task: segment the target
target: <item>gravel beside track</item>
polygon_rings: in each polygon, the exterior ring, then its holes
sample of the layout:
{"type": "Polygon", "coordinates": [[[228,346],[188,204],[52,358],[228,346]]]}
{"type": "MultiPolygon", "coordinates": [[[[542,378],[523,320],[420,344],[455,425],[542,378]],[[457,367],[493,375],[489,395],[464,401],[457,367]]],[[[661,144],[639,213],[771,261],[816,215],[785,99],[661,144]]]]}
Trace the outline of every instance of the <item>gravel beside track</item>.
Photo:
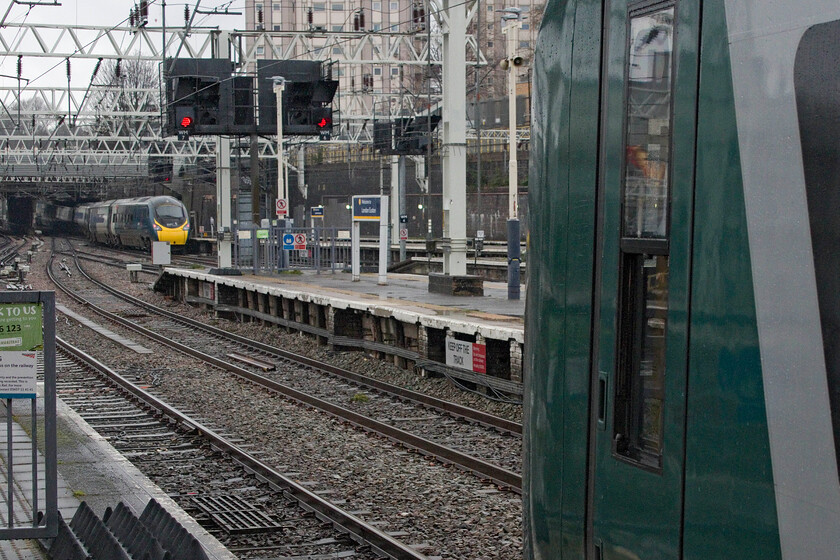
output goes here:
{"type": "Polygon", "coordinates": [[[349,555],[358,560],[374,560],[379,557],[367,547],[360,547],[347,536],[299,507],[296,501],[287,499],[283,491],[261,481],[230,456],[211,447],[203,436],[181,425],[174,425],[171,419],[139,405],[133,397],[102,376],[86,367],[60,349],[57,356],[58,396],[77,411],[99,433],[191,514],[229,549],[241,558],[266,558],[265,554],[288,556],[317,555],[342,557],[349,555]],[[228,530],[223,530],[213,518],[200,510],[198,503],[222,503],[251,508],[248,512],[226,519],[228,530]],[[245,519],[269,526],[268,530],[243,530],[236,519],[245,519]]]}
{"type": "MultiPolygon", "coordinates": [[[[298,481],[316,484],[325,491],[325,497],[347,500],[345,510],[370,512],[363,516],[366,520],[387,524],[387,531],[396,531],[400,539],[409,543],[428,542],[429,553],[446,558],[521,558],[521,503],[518,495],[500,491],[465,473],[402,450],[383,440],[355,430],[319,413],[288,402],[214,368],[195,364],[195,360],[161,350],[153,355],[135,355],[62,317],[58,324],[59,335],[94,355],[124,374],[150,386],[154,392],[180,408],[201,411],[202,420],[244,440],[267,462],[286,472],[299,473],[298,481]]],[[[200,317],[226,330],[350,369],[517,420],[519,406],[490,402],[480,396],[458,391],[443,380],[428,380],[358,353],[332,352],[308,338],[254,323],[238,324],[212,320],[206,313],[167,301],[150,291],[148,283],[129,284],[127,271],[95,263],[84,264],[91,274],[144,300],[193,317],[200,317]]],[[[28,280],[35,289],[54,289],[44,275],[47,251],[37,252],[28,280]]],[[[58,301],[85,315],[90,315],[59,293],[58,301]]],[[[157,351],[154,343],[125,335],[157,351]]],[[[116,326],[108,324],[107,328],[120,332],[116,326]]],[[[104,320],[92,316],[94,321],[104,324],[104,320]]]]}

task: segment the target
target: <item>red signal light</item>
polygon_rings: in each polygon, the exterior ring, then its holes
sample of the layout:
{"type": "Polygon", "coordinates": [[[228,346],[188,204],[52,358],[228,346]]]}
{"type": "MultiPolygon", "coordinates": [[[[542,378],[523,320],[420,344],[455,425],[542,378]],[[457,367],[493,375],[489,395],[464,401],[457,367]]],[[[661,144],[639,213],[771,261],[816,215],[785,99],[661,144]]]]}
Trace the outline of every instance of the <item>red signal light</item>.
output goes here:
{"type": "Polygon", "coordinates": [[[330,124],[331,120],[327,118],[322,118],[316,125],[320,128],[324,128],[330,124]]]}
{"type": "Polygon", "coordinates": [[[192,118],[188,116],[184,116],[181,121],[180,124],[182,128],[186,128],[190,127],[193,123],[193,119],[192,118]]]}

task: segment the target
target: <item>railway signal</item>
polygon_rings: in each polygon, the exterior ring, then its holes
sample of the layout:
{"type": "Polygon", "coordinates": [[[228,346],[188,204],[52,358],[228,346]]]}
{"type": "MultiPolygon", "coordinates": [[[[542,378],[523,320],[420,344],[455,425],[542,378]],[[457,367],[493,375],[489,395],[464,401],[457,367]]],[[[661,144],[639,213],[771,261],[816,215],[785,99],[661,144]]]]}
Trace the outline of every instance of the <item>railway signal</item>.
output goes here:
{"type": "Polygon", "coordinates": [[[196,111],[194,107],[190,106],[180,106],[175,108],[175,115],[178,128],[177,127],[178,138],[183,141],[188,140],[194,129],[196,111]]]}

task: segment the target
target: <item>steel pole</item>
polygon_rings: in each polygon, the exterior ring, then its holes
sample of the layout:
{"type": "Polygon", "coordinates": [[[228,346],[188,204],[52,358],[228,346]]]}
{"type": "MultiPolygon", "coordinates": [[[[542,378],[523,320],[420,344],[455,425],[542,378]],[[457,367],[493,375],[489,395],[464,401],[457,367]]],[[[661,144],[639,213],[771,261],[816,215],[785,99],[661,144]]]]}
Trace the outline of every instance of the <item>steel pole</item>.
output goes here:
{"type": "Polygon", "coordinates": [[[520,264],[521,260],[520,239],[520,223],[518,217],[518,173],[517,150],[516,101],[516,75],[514,61],[517,45],[518,33],[521,23],[517,19],[509,22],[503,31],[507,34],[507,57],[509,108],[509,219],[507,225],[508,246],[507,250],[508,262],[508,300],[520,300],[520,264]]]}

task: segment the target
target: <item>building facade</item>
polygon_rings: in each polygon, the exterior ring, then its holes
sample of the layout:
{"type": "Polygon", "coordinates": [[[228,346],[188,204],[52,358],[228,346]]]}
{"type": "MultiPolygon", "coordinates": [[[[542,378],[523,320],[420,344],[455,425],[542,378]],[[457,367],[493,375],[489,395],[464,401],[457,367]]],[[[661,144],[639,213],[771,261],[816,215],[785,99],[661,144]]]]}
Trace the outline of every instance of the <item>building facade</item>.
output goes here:
{"type": "MultiPolygon", "coordinates": [[[[424,1],[396,0],[313,1],[309,0],[246,0],[246,25],[249,30],[312,32],[313,37],[324,36],[307,44],[292,45],[292,38],[275,38],[282,48],[296,58],[315,45],[322,45],[318,59],[342,61],[350,41],[342,39],[341,34],[356,31],[401,33],[411,37],[415,54],[425,48],[431,7],[424,1]]],[[[507,97],[508,72],[498,65],[506,56],[506,36],[502,33],[504,9],[513,7],[521,9],[521,28],[518,32],[517,52],[526,62],[514,71],[519,96],[530,94],[530,63],[544,4],[543,0],[477,0],[476,12],[468,32],[474,36],[488,63],[481,67],[470,66],[467,75],[468,102],[499,100],[507,97]]],[[[333,77],[340,80],[339,94],[352,93],[366,101],[351,107],[346,105],[343,111],[365,112],[361,117],[407,114],[425,109],[429,95],[440,93],[440,68],[395,63],[387,64],[350,64],[338,62],[335,66],[333,77]]],[[[496,123],[497,117],[482,118],[482,128],[504,128],[506,123],[496,123]]],[[[394,59],[409,58],[409,50],[404,44],[393,50],[394,59]]],[[[255,57],[273,57],[272,49],[256,44],[255,57]]],[[[440,44],[432,39],[432,57],[439,56],[440,44]]],[[[360,60],[371,60],[371,52],[361,52],[360,60]]],[[[369,50],[377,47],[367,45],[360,48],[369,50]]]]}

